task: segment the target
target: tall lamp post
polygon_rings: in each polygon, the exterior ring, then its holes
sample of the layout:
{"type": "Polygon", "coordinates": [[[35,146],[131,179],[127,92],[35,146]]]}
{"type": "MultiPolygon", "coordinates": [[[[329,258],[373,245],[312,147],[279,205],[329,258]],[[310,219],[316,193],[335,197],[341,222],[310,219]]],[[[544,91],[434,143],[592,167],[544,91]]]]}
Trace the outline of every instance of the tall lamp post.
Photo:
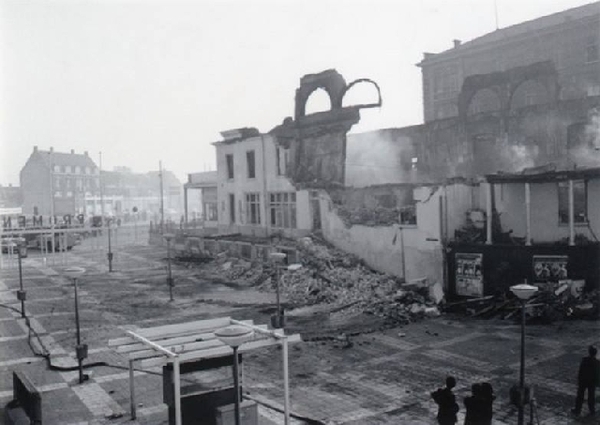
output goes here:
{"type": "Polygon", "coordinates": [[[518,425],[524,425],[524,405],[526,401],[525,392],[525,334],[526,312],[526,303],[539,289],[535,286],[524,283],[516,285],[510,287],[511,292],[521,300],[521,308],[522,312],[521,316],[521,341],[520,364],[519,394],[518,411],[518,425]]]}
{"type": "Polygon", "coordinates": [[[274,264],[276,269],[276,314],[274,318],[272,318],[272,323],[274,328],[283,328],[284,324],[283,313],[281,308],[280,299],[280,268],[287,255],[281,252],[270,252],[270,257],[274,264]]]}
{"type": "Polygon", "coordinates": [[[171,240],[176,236],[173,234],[167,233],[163,235],[163,236],[167,243],[167,259],[168,263],[167,267],[168,273],[167,280],[167,284],[169,288],[170,301],[173,301],[173,291],[174,281],[172,276],[171,261],[171,251],[170,246],[171,240]]]}
{"type": "Polygon", "coordinates": [[[88,348],[87,344],[81,344],[80,325],[79,319],[77,278],[85,273],[85,269],[80,267],[71,267],[64,270],[64,274],[73,279],[74,288],[75,308],[76,332],[77,343],[76,350],[76,356],[78,361],[79,377],[79,384],[83,383],[84,379],[82,361],[87,358],[88,348]]]}
{"type": "Polygon", "coordinates": [[[22,260],[23,256],[22,251],[25,246],[26,242],[24,238],[17,238],[15,241],[16,243],[18,259],[19,275],[19,286],[20,288],[17,292],[17,297],[21,304],[21,314],[22,318],[25,318],[25,308],[26,292],[23,288],[22,265],[22,260]]]}
{"type": "Polygon", "coordinates": [[[233,366],[233,372],[235,395],[235,424],[240,425],[241,423],[240,407],[241,395],[239,379],[238,352],[238,348],[253,337],[254,331],[243,326],[236,325],[232,325],[225,328],[215,331],[215,335],[219,340],[233,349],[233,355],[234,359],[233,366]]]}
{"type": "Polygon", "coordinates": [[[108,250],[107,257],[109,265],[109,272],[113,272],[112,263],[113,259],[113,255],[111,243],[111,220],[110,218],[105,222],[107,223],[108,239],[108,250]]]}

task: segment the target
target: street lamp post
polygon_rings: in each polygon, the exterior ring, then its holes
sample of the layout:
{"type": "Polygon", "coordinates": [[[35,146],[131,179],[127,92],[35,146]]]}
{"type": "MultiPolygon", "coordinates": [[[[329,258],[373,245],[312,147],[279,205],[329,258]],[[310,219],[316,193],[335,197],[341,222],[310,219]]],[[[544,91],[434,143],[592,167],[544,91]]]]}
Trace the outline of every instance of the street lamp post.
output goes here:
{"type": "Polygon", "coordinates": [[[25,308],[26,292],[23,288],[22,265],[22,249],[26,241],[20,237],[17,241],[17,253],[18,257],[19,277],[19,285],[20,289],[17,292],[17,297],[21,304],[21,314],[22,318],[25,318],[25,308]]]}
{"type": "Polygon", "coordinates": [[[109,218],[107,221],[108,241],[108,251],[107,255],[109,266],[109,272],[112,272],[113,270],[112,266],[113,256],[111,244],[111,228],[110,223],[111,225],[111,221],[109,218]]]}
{"type": "Polygon", "coordinates": [[[269,255],[275,265],[276,271],[276,313],[273,325],[274,328],[281,328],[284,326],[283,321],[283,313],[281,309],[280,300],[280,264],[282,264],[286,257],[286,254],[281,252],[273,252],[269,255]]]}
{"type": "Polygon", "coordinates": [[[79,384],[83,383],[84,379],[82,361],[87,358],[88,348],[87,344],[81,344],[80,323],[79,319],[78,296],[77,278],[85,273],[85,269],[80,267],[71,267],[64,270],[64,274],[73,279],[74,288],[75,308],[76,332],[77,343],[76,350],[76,355],[78,363],[79,377],[79,384]]]}
{"type": "Polygon", "coordinates": [[[232,325],[215,332],[215,336],[222,342],[230,346],[233,350],[233,372],[235,395],[235,425],[241,425],[241,420],[240,407],[241,395],[239,379],[238,352],[238,348],[253,337],[254,331],[243,326],[236,325],[232,325]]]}
{"type": "Polygon", "coordinates": [[[168,233],[163,235],[163,236],[167,243],[167,267],[168,273],[167,280],[167,284],[169,288],[170,301],[173,301],[173,291],[174,281],[172,276],[171,259],[171,253],[170,244],[175,235],[168,233]]]}
{"type": "Polygon", "coordinates": [[[537,287],[525,283],[516,285],[510,287],[511,292],[518,297],[521,302],[521,340],[520,363],[519,395],[518,409],[518,425],[524,425],[524,406],[526,401],[525,398],[525,334],[526,312],[526,306],[527,300],[533,296],[538,291],[537,287]]]}

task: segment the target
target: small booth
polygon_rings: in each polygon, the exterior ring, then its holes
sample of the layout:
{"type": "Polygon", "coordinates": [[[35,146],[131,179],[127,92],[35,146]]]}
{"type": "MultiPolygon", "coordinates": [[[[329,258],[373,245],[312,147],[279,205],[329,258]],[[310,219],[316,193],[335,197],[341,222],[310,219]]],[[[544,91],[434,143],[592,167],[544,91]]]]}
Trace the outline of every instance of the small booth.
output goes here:
{"type": "MultiPolygon", "coordinates": [[[[285,424],[289,424],[290,418],[289,376],[288,365],[288,344],[302,341],[299,334],[286,335],[282,329],[271,330],[265,325],[255,325],[252,320],[236,320],[226,317],[126,331],[128,336],[110,340],[108,344],[120,353],[128,356],[129,364],[131,418],[136,420],[136,407],[134,373],[135,362],[143,369],[162,367],[163,373],[163,399],[169,408],[169,425],[234,423],[223,419],[224,415],[231,417],[235,405],[235,415],[239,417],[241,409],[251,410],[251,403],[242,401],[242,382],[238,368],[239,358],[249,351],[280,344],[282,355],[284,390],[284,404],[285,424]],[[234,386],[229,385],[212,388],[201,386],[188,385],[189,380],[184,378],[186,374],[205,373],[233,365],[234,386]]],[[[255,412],[249,412],[248,416],[256,416],[255,412]]]]}

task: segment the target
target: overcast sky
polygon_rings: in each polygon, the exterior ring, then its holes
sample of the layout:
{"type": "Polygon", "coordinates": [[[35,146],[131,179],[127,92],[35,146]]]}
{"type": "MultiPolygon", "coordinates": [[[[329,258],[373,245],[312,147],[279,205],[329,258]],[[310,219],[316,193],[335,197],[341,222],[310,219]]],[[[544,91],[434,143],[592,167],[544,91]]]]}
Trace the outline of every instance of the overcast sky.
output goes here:
{"type": "MultiPolygon", "coordinates": [[[[294,95],[301,76],[335,67],[348,81],[364,77],[374,79],[382,88],[383,108],[363,111],[361,121],[352,132],[422,123],[420,69],[414,65],[422,59],[423,52],[439,52],[451,48],[453,39],[469,40],[496,29],[494,0],[406,0],[384,1],[270,0],[123,1],[115,0],[0,0],[0,184],[19,185],[19,173],[35,145],[44,150],[89,152],[96,164],[101,150],[104,170],[126,165],[139,172],[157,170],[159,159],[183,181],[187,173],[215,169],[213,142],[220,139],[219,131],[248,126],[266,132],[294,113],[294,95]]],[[[495,0],[500,28],[584,4],[590,0],[495,0]]]]}

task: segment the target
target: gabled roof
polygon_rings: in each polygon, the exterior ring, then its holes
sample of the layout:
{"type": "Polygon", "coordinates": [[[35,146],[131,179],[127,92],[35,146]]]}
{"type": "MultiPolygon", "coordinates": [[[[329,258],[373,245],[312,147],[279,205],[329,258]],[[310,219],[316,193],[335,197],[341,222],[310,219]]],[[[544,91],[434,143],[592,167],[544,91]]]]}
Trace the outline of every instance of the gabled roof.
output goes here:
{"type": "Polygon", "coordinates": [[[456,53],[461,53],[466,50],[482,46],[495,44],[502,41],[514,38],[527,33],[535,33],[570,21],[574,21],[594,16],[600,16],[600,1],[588,4],[534,19],[496,30],[450,49],[436,54],[428,54],[418,65],[444,58],[448,55],[456,53]]]}
{"type": "Polygon", "coordinates": [[[92,159],[88,155],[73,153],[66,153],[50,151],[45,151],[37,150],[31,154],[33,155],[37,155],[44,160],[45,163],[49,166],[79,166],[83,167],[87,166],[92,167],[96,167],[96,165],[92,159]]]}

